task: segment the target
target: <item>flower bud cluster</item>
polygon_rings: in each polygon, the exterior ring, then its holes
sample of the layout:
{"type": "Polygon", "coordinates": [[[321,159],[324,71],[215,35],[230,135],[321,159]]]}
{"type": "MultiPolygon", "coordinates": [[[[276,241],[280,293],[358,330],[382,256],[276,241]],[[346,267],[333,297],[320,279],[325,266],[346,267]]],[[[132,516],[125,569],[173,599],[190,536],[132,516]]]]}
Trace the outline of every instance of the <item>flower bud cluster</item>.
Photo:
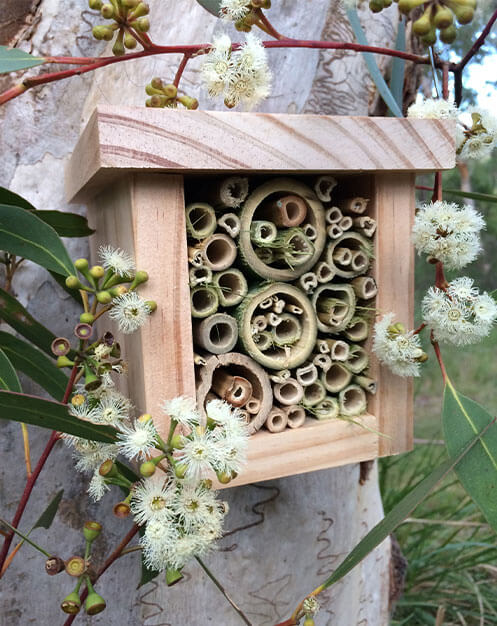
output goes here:
{"type": "Polygon", "coordinates": [[[219,14],[221,18],[233,22],[238,31],[249,32],[253,25],[257,23],[261,16],[261,9],[269,9],[271,6],[271,0],[221,0],[219,14]]]}
{"type": "Polygon", "coordinates": [[[186,95],[182,95],[178,96],[178,88],[173,84],[165,84],[160,77],[154,77],[145,89],[147,94],[151,97],[146,100],[146,106],[156,108],[177,108],[179,103],[189,110],[193,110],[197,109],[199,105],[198,100],[186,95]]]}
{"type": "Polygon", "coordinates": [[[101,24],[93,27],[93,35],[97,40],[114,41],[112,50],[115,56],[123,56],[127,50],[133,50],[139,42],[143,45],[141,34],[148,32],[150,25],[148,4],[139,0],[112,0],[106,3],[99,0],[89,0],[89,9],[98,10],[104,19],[113,21],[109,24],[101,24]]]}

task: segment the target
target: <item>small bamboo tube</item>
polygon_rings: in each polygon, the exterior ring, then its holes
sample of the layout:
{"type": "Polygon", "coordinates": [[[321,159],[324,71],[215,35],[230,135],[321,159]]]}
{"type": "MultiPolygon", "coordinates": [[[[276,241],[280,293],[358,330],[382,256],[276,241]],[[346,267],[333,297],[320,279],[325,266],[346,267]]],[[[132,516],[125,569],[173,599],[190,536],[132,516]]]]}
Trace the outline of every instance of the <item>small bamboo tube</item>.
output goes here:
{"type": "Polygon", "coordinates": [[[337,400],[333,397],[327,396],[324,400],[314,407],[313,415],[316,419],[323,420],[333,419],[339,416],[339,404],[337,400]]]}
{"type": "Polygon", "coordinates": [[[273,344],[273,337],[271,331],[262,331],[253,335],[253,341],[257,347],[260,351],[265,352],[271,348],[273,344]]]}
{"type": "Polygon", "coordinates": [[[316,343],[316,345],[320,353],[324,354],[328,354],[330,353],[330,349],[326,340],[322,339],[318,339],[316,343]]]}
{"type": "Polygon", "coordinates": [[[273,407],[269,413],[269,414],[264,425],[270,432],[277,433],[284,431],[288,423],[288,417],[285,411],[277,407],[273,407]]]}
{"type": "Polygon", "coordinates": [[[230,209],[235,209],[241,206],[248,194],[249,186],[247,177],[237,176],[233,176],[225,179],[214,184],[209,184],[204,195],[210,200],[212,205],[218,208],[222,207],[230,209]]]}
{"type": "Polygon", "coordinates": [[[246,295],[248,290],[247,280],[241,271],[235,268],[231,267],[213,275],[213,284],[218,293],[220,305],[227,307],[238,305],[246,295]]]}
{"type": "Polygon", "coordinates": [[[270,379],[273,383],[278,384],[283,382],[291,377],[291,373],[289,369],[283,369],[270,376],[270,379]]]}
{"type": "Polygon", "coordinates": [[[357,298],[368,300],[376,296],[378,290],[375,282],[372,277],[364,276],[360,276],[362,277],[357,277],[352,280],[351,283],[357,298]]]}
{"type": "Polygon", "coordinates": [[[195,318],[205,318],[216,313],[219,306],[219,301],[218,294],[215,288],[210,286],[199,286],[193,288],[190,293],[191,305],[191,315],[195,318]]]}
{"type": "Polygon", "coordinates": [[[338,224],[341,220],[343,218],[343,214],[340,208],[334,206],[327,209],[325,213],[325,219],[327,224],[338,224]]]}
{"type": "Polygon", "coordinates": [[[319,319],[328,324],[341,322],[347,314],[349,309],[348,305],[345,301],[338,298],[327,297],[323,297],[317,300],[317,313],[319,319]]]}
{"type": "Polygon", "coordinates": [[[322,372],[321,377],[321,381],[328,392],[333,393],[337,393],[350,384],[352,377],[352,373],[341,363],[335,362],[327,372],[322,372]]]}
{"type": "Polygon", "coordinates": [[[253,318],[252,323],[253,334],[259,333],[267,329],[268,323],[265,315],[258,315],[253,318]]]}
{"type": "Polygon", "coordinates": [[[244,377],[231,375],[228,371],[222,368],[215,369],[212,381],[212,388],[219,397],[236,407],[243,407],[252,396],[253,391],[252,384],[244,377]]]}
{"type": "Polygon", "coordinates": [[[240,419],[248,424],[251,420],[252,414],[245,408],[238,408],[238,412],[240,419]]]}
{"type": "Polygon", "coordinates": [[[277,298],[272,307],[273,312],[279,315],[280,314],[284,311],[286,304],[285,300],[277,298]]]}
{"type": "Polygon", "coordinates": [[[333,261],[340,264],[340,265],[345,266],[350,265],[352,260],[353,255],[352,251],[348,248],[344,247],[338,247],[334,249],[333,257],[333,261]]]}
{"type": "Polygon", "coordinates": [[[205,350],[213,354],[219,354],[228,352],[232,350],[236,344],[238,339],[238,328],[236,320],[232,317],[223,313],[216,313],[194,325],[193,330],[194,342],[205,350]]]}
{"type": "Polygon", "coordinates": [[[312,241],[316,240],[317,236],[317,230],[312,224],[308,223],[304,225],[303,224],[302,229],[303,231],[305,236],[311,241],[312,241]]]}
{"type": "Polygon", "coordinates": [[[326,372],[330,368],[332,364],[332,360],[329,354],[316,354],[313,358],[313,364],[318,368],[326,372]]]}
{"type": "Polygon", "coordinates": [[[254,247],[254,251],[258,259],[265,264],[270,265],[274,260],[274,253],[271,248],[261,247],[254,247]]]}
{"type": "Polygon", "coordinates": [[[318,280],[316,274],[313,272],[307,272],[300,277],[298,282],[301,287],[306,293],[310,293],[316,288],[318,284],[318,280]]]}
{"type": "Polygon", "coordinates": [[[218,220],[218,226],[224,230],[230,238],[234,238],[239,235],[241,226],[240,219],[236,214],[232,213],[224,213],[218,220]]]}
{"type": "Polygon", "coordinates": [[[258,413],[260,409],[261,405],[261,400],[252,396],[246,403],[245,406],[246,411],[251,415],[254,415],[258,413]]]}
{"type": "Polygon", "coordinates": [[[323,202],[329,202],[331,199],[331,193],[337,184],[337,180],[333,177],[329,175],[324,175],[317,178],[314,184],[314,190],[319,200],[323,202]]]}
{"type": "Polygon", "coordinates": [[[302,308],[290,303],[286,303],[284,309],[287,312],[296,315],[302,315],[303,311],[302,308]]]}
{"type": "Polygon", "coordinates": [[[369,327],[368,323],[365,319],[358,317],[353,317],[350,322],[349,326],[344,331],[345,337],[351,341],[356,342],[363,341],[368,338],[369,331],[369,327]]]}
{"type": "Polygon", "coordinates": [[[267,246],[274,242],[278,234],[277,226],[273,222],[266,220],[258,220],[252,222],[250,226],[250,236],[253,243],[258,246],[267,246]]]}
{"type": "Polygon", "coordinates": [[[272,311],[267,314],[266,318],[269,326],[273,327],[277,327],[281,322],[283,318],[272,311]]]}
{"type": "Polygon", "coordinates": [[[339,404],[340,414],[344,416],[355,416],[363,414],[366,410],[367,404],[366,396],[364,391],[359,385],[350,385],[339,392],[339,404]]]}
{"type": "Polygon", "coordinates": [[[375,380],[367,376],[363,375],[357,375],[353,377],[352,382],[357,385],[361,387],[366,391],[374,395],[377,390],[377,384],[375,380]]]}
{"type": "Polygon", "coordinates": [[[197,366],[205,366],[206,362],[205,358],[201,355],[197,353],[194,353],[193,357],[194,359],[194,364],[197,366]]]}
{"type": "Polygon", "coordinates": [[[329,238],[334,240],[339,238],[342,234],[343,236],[343,231],[338,224],[331,224],[327,229],[327,234],[329,238]]]}
{"type": "Polygon", "coordinates": [[[200,244],[205,265],[214,271],[220,271],[228,269],[232,265],[236,258],[237,254],[237,248],[233,239],[222,233],[215,233],[200,244]]]}
{"type": "Polygon", "coordinates": [[[314,253],[314,247],[311,241],[305,235],[302,229],[295,227],[284,231],[280,231],[272,247],[274,253],[275,259],[283,260],[289,267],[299,266],[308,262],[314,253]]]}
{"type": "Polygon", "coordinates": [[[273,391],[275,399],[282,405],[288,406],[300,403],[304,395],[304,390],[301,384],[295,379],[290,377],[282,382],[275,385],[274,384],[273,391]]]}
{"type": "Polygon", "coordinates": [[[361,197],[355,197],[348,199],[344,200],[343,203],[342,209],[344,212],[358,215],[362,214],[366,211],[369,200],[361,197]]]}
{"type": "Polygon", "coordinates": [[[328,243],[325,253],[324,258],[332,267],[334,266],[338,276],[345,278],[353,278],[366,270],[369,264],[369,251],[371,248],[371,242],[361,235],[353,231],[349,231],[344,233],[337,239],[328,243]],[[347,247],[352,253],[352,259],[345,267],[335,255],[336,250],[347,247]],[[364,265],[364,259],[368,262],[364,265]],[[352,260],[356,257],[356,261],[352,260]]]}
{"type": "Polygon", "coordinates": [[[198,240],[204,239],[213,234],[216,229],[217,223],[215,213],[213,207],[209,204],[199,202],[190,204],[185,208],[186,228],[189,236],[198,240]]]}
{"type": "Polygon", "coordinates": [[[274,344],[280,346],[291,345],[297,342],[302,337],[302,324],[296,316],[288,313],[282,313],[279,317],[279,321],[278,325],[274,326],[272,330],[272,333],[274,344]]]}
{"type": "Polygon", "coordinates": [[[350,285],[329,283],[319,286],[314,292],[312,299],[312,303],[317,315],[317,323],[319,331],[335,334],[347,328],[354,314],[356,302],[355,294],[353,289],[350,285]]]}
{"type": "Polygon", "coordinates": [[[285,407],[283,409],[287,416],[287,426],[292,429],[299,428],[304,425],[306,418],[306,414],[305,410],[302,406],[294,405],[285,407]]]}
{"type": "Polygon", "coordinates": [[[303,396],[302,403],[305,407],[312,407],[318,404],[323,401],[326,396],[326,390],[323,384],[320,380],[317,380],[313,383],[303,388],[304,390],[303,396]]]}
{"type": "Polygon", "coordinates": [[[367,237],[372,237],[376,230],[377,225],[376,221],[372,218],[368,216],[362,216],[353,219],[354,227],[356,231],[363,235],[367,237]]]}
{"type": "Polygon", "coordinates": [[[189,273],[189,282],[191,287],[194,287],[198,285],[207,284],[211,283],[213,275],[212,270],[206,267],[191,267],[189,273]]]}
{"type": "Polygon", "coordinates": [[[343,230],[341,231],[346,231],[351,229],[353,225],[353,221],[351,217],[349,216],[345,216],[338,222],[338,226],[343,230]]]}
{"type": "Polygon", "coordinates": [[[298,226],[303,223],[307,215],[307,204],[302,198],[296,195],[288,195],[281,198],[265,207],[263,214],[277,226],[289,228],[298,226]]]}
{"type": "Polygon", "coordinates": [[[309,385],[313,383],[317,380],[318,376],[318,372],[316,366],[312,363],[308,363],[296,369],[296,377],[298,382],[304,387],[309,385]]]}
{"type": "Polygon", "coordinates": [[[358,251],[353,252],[351,261],[350,266],[352,270],[356,273],[362,273],[367,271],[369,267],[370,263],[369,257],[365,252],[361,250],[356,250],[358,251]]]}
{"type": "Polygon", "coordinates": [[[319,283],[328,283],[334,278],[335,274],[334,270],[326,261],[320,261],[316,266],[314,270],[319,283]]]}
{"type": "Polygon", "coordinates": [[[342,340],[332,339],[326,339],[324,340],[329,348],[330,354],[330,358],[334,361],[339,361],[343,362],[347,360],[349,356],[349,350],[350,352],[349,344],[342,340]]]}
{"type": "Polygon", "coordinates": [[[369,356],[365,349],[358,345],[355,344],[350,346],[350,351],[349,356],[345,364],[348,369],[354,374],[358,374],[368,367],[369,363],[369,356]]]}
{"type": "Polygon", "coordinates": [[[194,267],[201,267],[204,265],[204,261],[201,250],[195,247],[189,246],[188,249],[188,259],[190,264],[194,267]]]}

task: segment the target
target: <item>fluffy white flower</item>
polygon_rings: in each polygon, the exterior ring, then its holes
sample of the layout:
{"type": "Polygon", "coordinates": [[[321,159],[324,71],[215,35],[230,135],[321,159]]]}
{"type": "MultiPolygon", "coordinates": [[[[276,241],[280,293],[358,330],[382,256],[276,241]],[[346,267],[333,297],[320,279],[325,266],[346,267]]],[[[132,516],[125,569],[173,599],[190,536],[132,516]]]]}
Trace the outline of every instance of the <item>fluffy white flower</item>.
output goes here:
{"type": "Polygon", "coordinates": [[[200,417],[197,411],[195,399],[187,396],[179,396],[164,402],[161,407],[165,414],[184,426],[192,427],[199,424],[200,420],[200,417]]]}
{"type": "Polygon", "coordinates": [[[89,495],[95,502],[100,500],[110,488],[105,481],[104,477],[99,474],[98,470],[95,470],[88,487],[87,491],[89,495]]]}
{"type": "Polygon", "coordinates": [[[173,524],[159,520],[151,520],[146,524],[145,531],[140,539],[140,543],[143,549],[143,556],[145,564],[152,570],[161,571],[167,568],[168,564],[168,555],[178,538],[178,534],[177,530],[173,524]]]}
{"type": "Polygon", "coordinates": [[[172,507],[181,524],[188,533],[193,528],[210,522],[213,511],[218,510],[217,502],[214,493],[201,484],[195,485],[187,483],[180,487],[173,502],[172,507]]]}
{"type": "Polygon", "coordinates": [[[175,496],[175,485],[167,479],[155,476],[142,481],[135,487],[131,502],[131,509],[138,524],[142,524],[155,520],[166,522],[171,517],[172,513],[171,507],[175,496]]]}
{"type": "Polygon", "coordinates": [[[184,447],[176,452],[176,457],[179,463],[186,468],[184,478],[188,481],[198,482],[207,473],[215,466],[219,459],[218,451],[214,437],[210,431],[200,433],[195,429],[189,436],[184,438],[184,447]]]}
{"type": "Polygon", "coordinates": [[[142,326],[147,320],[151,312],[151,308],[144,299],[139,296],[136,292],[130,291],[116,298],[112,302],[113,306],[109,313],[110,317],[118,322],[119,327],[122,332],[126,334],[132,333],[142,326]]]}
{"type": "Polygon", "coordinates": [[[99,399],[99,403],[95,408],[95,421],[99,423],[119,427],[123,420],[128,420],[129,400],[117,392],[106,392],[101,395],[99,399]]]}
{"type": "Polygon", "coordinates": [[[479,110],[471,107],[468,112],[463,114],[460,119],[460,125],[457,130],[457,153],[462,160],[469,159],[481,159],[490,154],[497,143],[497,117],[487,110],[479,110]],[[471,118],[472,122],[471,126],[465,123],[466,118],[471,118]]]}
{"type": "Polygon", "coordinates": [[[250,0],[221,0],[220,5],[220,9],[219,14],[221,18],[231,21],[237,21],[245,17],[249,13],[250,9],[250,0]]]}
{"type": "Polygon", "coordinates": [[[483,217],[471,207],[466,205],[462,206],[452,203],[438,201],[422,205],[418,210],[415,217],[412,234],[414,244],[420,254],[425,253],[446,264],[449,269],[460,268],[473,261],[481,250],[480,237],[480,231],[485,225],[483,217]]]}
{"type": "Polygon", "coordinates": [[[135,269],[135,263],[133,257],[122,249],[116,248],[109,246],[100,246],[99,250],[99,254],[102,264],[105,269],[110,270],[122,277],[130,277],[135,269]]]}
{"type": "Polygon", "coordinates": [[[458,110],[453,101],[442,99],[424,99],[419,93],[416,101],[408,109],[407,115],[411,118],[445,119],[455,119],[458,114],[458,110]]]}
{"type": "Polygon", "coordinates": [[[71,403],[68,404],[68,410],[69,414],[75,417],[84,421],[97,422],[98,420],[98,412],[95,406],[91,406],[86,400],[84,403],[76,406],[71,403]]]}
{"type": "Polygon", "coordinates": [[[121,453],[129,459],[133,459],[137,458],[143,461],[156,448],[157,432],[151,420],[145,423],[136,422],[130,427],[124,425],[120,425],[121,432],[117,435],[119,441],[117,444],[121,453]]]}
{"type": "Polygon", "coordinates": [[[167,556],[168,560],[168,564],[171,569],[181,570],[192,557],[197,556],[202,556],[207,550],[211,542],[211,540],[196,533],[197,534],[187,534],[179,537],[169,550],[167,556]]]}
{"type": "Polygon", "coordinates": [[[89,441],[81,438],[74,438],[71,443],[75,452],[75,457],[77,460],[75,466],[78,471],[82,472],[93,471],[99,468],[102,463],[108,459],[115,459],[118,453],[118,449],[116,445],[112,444],[106,444],[93,441],[89,441]]]}
{"type": "Polygon", "coordinates": [[[401,332],[391,327],[394,316],[393,312],[385,315],[375,326],[375,332],[373,346],[373,350],[380,361],[389,367],[392,372],[400,376],[418,376],[420,365],[419,359],[423,356],[419,336],[409,332],[401,332]]]}
{"type": "Polygon", "coordinates": [[[99,343],[94,349],[94,357],[97,361],[101,362],[109,356],[112,350],[112,346],[109,346],[103,343],[99,343]]]}
{"type": "Polygon", "coordinates": [[[229,75],[232,69],[233,63],[231,55],[231,41],[228,35],[222,35],[214,39],[212,45],[201,68],[201,75],[206,84],[209,95],[212,98],[219,96],[224,92],[229,79],[229,75]]]}

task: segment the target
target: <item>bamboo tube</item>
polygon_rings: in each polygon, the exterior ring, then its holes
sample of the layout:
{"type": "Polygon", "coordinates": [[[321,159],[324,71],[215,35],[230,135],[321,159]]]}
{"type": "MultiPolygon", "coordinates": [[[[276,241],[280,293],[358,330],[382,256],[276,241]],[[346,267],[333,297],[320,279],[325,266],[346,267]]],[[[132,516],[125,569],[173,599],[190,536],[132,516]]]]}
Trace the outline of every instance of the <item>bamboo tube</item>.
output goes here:
{"type": "Polygon", "coordinates": [[[366,396],[364,391],[359,385],[350,385],[339,392],[339,402],[340,414],[344,416],[356,416],[365,413],[367,406],[366,396]]]}
{"type": "Polygon", "coordinates": [[[221,367],[215,370],[212,381],[212,388],[219,397],[228,402],[233,406],[238,407],[242,407],[252,396],[253,389],[251,384],[245,377],[232,375],[221,367]]]}
{"type": "Polygon", "coordinates": [[[283,432],[288,424],[288,417],[285,411],[277,407],[273,407],[269,413],[264,425],[270,432],[275,433],[283,432]]]}
{"type": "Polygon", "coordinates": [[[273,222],[265,220],[258,220],[252,222],[250,226],[250,236],[253,243],[258,246],[267,246],[274,242],[277,236],[278,232],[276,225],[273,222]]]}
{"type": "Polygon", "coordinates": [[[327,262],[335,269],[338,276],[345,278],[352,278],[364,272],[369,264],[369,259],[371,248],[371,244],[369,240],[362,236],[352,231],[348,231],[335,240],[328,243],[324,257],[327,262]],[[352,258],[357,257],[355,262],[351,260],[350,263],[354,262],[356,269],[349,265],[345,266],[341,264],[339,260],[335,258],[335,251],[342,248],[348,248],[352,253],[352,258]],[[366,267],[363,266],[364,258],[368,258],[366,267]],[[362,264],[360,268],[356,267],[359,262],[362,264]]]}
{"type": "Polygon", "coordinates": [[[319,420],[327,420],[336,418],[339,414],[339,404],[337,400],[333,397],[327,396],[324,400],[314,407],[313,414],[314,417],[319,420]]]}
{"type": "Polygon", "coordinates": [[[219,354],[231,351],[237,343],[238,337],[238,328],[236,320],[232,317],[223,313],[215,313],[193,326],[193,334],[195,342],[205,350],[213,354],[219,354]]]}
{"type": "Polygon", "coordinates": [[[348,369],[354,374],[358,374],[368,367],[369,363],[369,356],[365,349],[358,345],[354,344],[350,346],[350,351],[349,356],[345,364],[348,369]]]}
{"type": "Polygon", "coordinates": [[[289,369],[284,369],[279,371],[274,374],[270,375],[270,379],[273,383],[278,384],[283,382],[291,377],[291,373],[289,369]]]}
{"type": "Polygon", "coordinates": [[[318,280],[316,274],[313,272],[308,272],[300,276],[298,283],[301,287],[306,293],[310,293],[316,288],[318,284],[318,280]]]}
{"type": "Polygon", "coordinates": [[[306,407],[312,407],[318,404],[325,399],[326,395],[326,390],[323,384],[320,380],[315,380],[312,384],[307,386],[303,388],[304,392],[303,395],[302,404],[306,407]]]}
{"type": "Polygon", "coordinates": [[[368,276],[355,277],[351,282],[352,286],[357,297],[365,300],[373,298],[377,295],[377,287],[375,282],[373,278],[368,276]]]}
{"type": "Polygon", "coordinates": [[[259,333],[267,329],[267,327],[268,323],[265,315],[258,315],[253,318],[252,323],[253,334],[259,333]]]}
{"type": "Polygon", "coordinates": [[[241,226],[240,219],[236,214],[232,213],[224,213],[218,220],[218,226],[224,230],[230,238],[234,238],[239,235],[241,226]]]}
{"type": "Polygon", "coordinates": [[[204,357],[199,354],[194,352],[194,365],[199,366],[204,366],[206,365],[206,361],[204,357]]]}
{"type": "Polygon", "coordinates": [[[322,372],[321,377],[321,381],[328,392],[333,393],[337,393],[347,386],[351,382],[352,374],[342,363],[335,362],[327,372],[322,372]]]}
{"type": "Polygon", "coordinates": [[[199,286],[192,289],[190,293],[191,305],[191,315],[195,318],[205,318],[216,313],[219,305],[219,300],[217,290],[210,286],[199,286]]]}
{"type": "Polygon", "coordinates": [[[276,226],[290,228],[298,226],[303,223],[307,215],[307,206],[305,201],[300,197],[295,195],[284,196],[273,202],[264,208],[264,215],[276,225],[276,226]]]}
{"type": "Polygon", "coordinates": [[[317,315],[317,326],[320,331],[335,334],[347,328],[354,314],[356,302],[355,294],[353,289],[350,285],[329,283],[318,287],[315,291],[312,297],[312,303],[317,315]]]}
{"type": "Polygon", "coordinates": [[[217,223],[213,207],[209,204],[199,202],[189,204],[185,209],[186,227],[188,235],[194,239],[200,240],[208,237],[213,234],[216,229],[217,223]]]}
{"type": "Polygon", "coordinates": [[[228,269],[232,265],[236,258],[237,254],[237,249],[234,240],[226,235],[219,233],[215,233],[198,245],[201,249],[205,265],[214,271],[220,271],[228,269]]]}
{"type": "Polygon", "coordinates": [[[326,372],[330,368],[332,364],[332,360],[330,355],[326,354],[316,354],[313,358],[313,364],[318,368],[326,372]]]}
{"type": "Polygon", "coordinates": [[[374,395],[377,390],[377,384],[375,380],[367,376],[363,375],[357,375],[353,377],[352,382],[357,385],[361,387],[366,391],[374,395]]]}
{"type": "Polygon", "coordinates": [[[261,403],[260,399],[256,398],[252,396],[246,403],[245,406],[246,411],[251,415],[255,415],[260,411],[261,403]]]}
{"type": "Polygon", "coordinates": [[[303,225],[302,229],[304,233],[305,236],[311,241],[315,241],[317,238],[317,233],[316,229],[312,224],[308,223],[304,225],[303,225]]]}
{"type": "Polygon", "coordinates": [[[355,230],[361,234],[367,237],[372,237],[376,230],[377,225],[375,220],[368,216],[359,216],[361,217],[354,218],[353,222],[355,230]]]}
{"type": "MultiPolygon", "coordinates": [[[[254,273],[261,277],[275,281],[287,281],[294,280],[311,269],[319,259],[324,249],[326,241],[324,210],[321,203],[310,188],[294,179],[286,178],[276,178],[265,183],[256,188],[249,196],[245,202],[240,214],[241,226],[239,241],[240,257],[243,263],[254,273]],[[271,265],[262,261],[254,249],[250,236],[250,229],[252,221],[259,218],[264,219],[268,216],[264,213],[264,202],[274,194],[298,196],[300,201],[306,205],[306,213],[305,222],[310,224],[315,228],[317,235],[316,239],[312,242],[305,238],[312,252],[305,257],[304,262],[298,263],[303,255],[294,253],[291,267],[280,267],[276,265],[276,261],[271,265]]],[[[300,238],[306,237],[300,228],[300,238]]]]}
{"type": "Polygon", "coordinates": [[[314,247],[311,241],[305,235],[302,229],[295,227],[280,232],[273,243],[272,248],[275,259],[282,261],[292,268],[307,263],[314,253],[314,247]]]}
{"type": "Polygon", "coordinates": [[[296,380],[290,377],[280,383],[277,383],[273,388],[274,398],[282,405],[294,405],[300,403],[304,395],[304,391],[302,385],[296,380]]]}
{"type": "Polygon", "coordinates": [[[292,285],[284,283],[271,283],[249,293],[237,310],[240,340],[246,352],[259,363],[268,368],[277,370],[294,368],[305,362],[313,350],[317,335],[316,318],[311,303],[301,290],[292,285]],[[303,312],[299,319],[302,330],[300,338],[291,346],[274,346],[265,352],[261,351],[252,336],[251,329],[253,318],[261,313],[261,305],[267,301],[271,304],[273,295],[301,308],[303,312]]]}
{"type": "Polygon", "coordinates": [[[257,257],[260,261],[266,265],[268,265],[274,262],[274,253],[271,248],[261,247],[254,247],[254,251],[257,257]]]}
{"type": "Polygon", "coordinates": [[[271,331],[261,331],[253,335],[253,340],[257,347],[260,351],[265,352],[271,348],[273,344],[273,337],[271,331]]]}
{"type": "Polygon", "coordinates": [[[306,418],[306,414],[305,410],[302,406],[294,405],[285,407],[283,409],[287,416],[287,426],[292,429],[299,428],[305,424],[306,418]]]}
{"type": "Polygon", "coordinates": [[[221,208],[235,209],[241,206],[248,194],[249,186],[247,177],[237,176],[233,176],[217,182],[213,184],[211,182],[206,188],[203,195],[217,208],[221,208]]]}
{"type": "Polygon", "coordinates": [[[204,284],[208,284],[212,282],[212,270],[206,267],[191,267],[189,273],[189,282],[191,287],[204,284]]]}
{"type": "Polygon", "coordinates": [[[327,262],[321,261],[315,266],[314,271],[316,275],[317,279],[319,283],[328,283],[333,279],[335,275],[334,271],[327,262]]]}
{"type": "Polygon", "coordinates": [[[296,378],[299,383],[304,387],[309,385],[313,383],[317,380],[318,376],[318,372],[316,366],[312,363],[307,363],[302,366],[296,369],[296,378]]]}
{"type": "Polygon", "coordinates": [[[361,197],[355,197],[348,199],[344,200],[342,204],[342,209],[344,212],[358,215],[362,214],[366,211],[369,200],[361,197]]]}
{"type": "Polygon", "coordinates": [[[329,202],[331,199],[331,193],[337,184],[337,180],[332,176],[328,175],[324,175],[317,178],[314,184],[314,189],[319,200],[323,202],[329,202]]]}
{"type": "Polygon", "coordinates": [[[356,342],[363,341],[368,338],[369,331],[369,327],[368,323],[365,319],[358,317],[353,317],[350,322],[348,327],[344,331],[345,337],[351,341],[356,342]]]}
{"type": "Polygon", "coordinates": [[[370,263],[369,257],[362,249],[357,251],[353,252],[351,261],[350,266],[353,271],[357,273],[363,273],[367,271],[369,267],[370,263]]]}
{"type": "Polygon", "coordinates": [[[277,298],[273,305],[272,309],[274,313],[279,315],[279,314],[283,313],[286,304],[285,300],[277,298]]]}
{"type": "Polygon", "coordinates": [[[338,224],[343,217],[343,214],[339,207],[334,206],[329,208],[325,210],[325,219],[327,224],[338,224]]]}
{"type": "Polygon", "coordinates": [[[281,316],[278,315],[272,311],[267,314],[266,318],[269,326],[273,327],[277,327],[281,322],[282,320],[281,316]]]}
{"type": "Polygon", "coordinates": [[[294,304],[285,303],[285,305],[284,310],[289,313],[296,315],[302,315],[303,311],[302,308],[294,304]]]}
{"type": "Polygon", "coordinates": [[[246,408],[238,408],[238,413],[240,417],[240,419],[249,424],[251,419],[252,415],[246,408]]]}
{"type": "Polygon", "coordinates": [[[282,313],[278,325],[273,326],[272,333],[274,344],[279,346],[292,345],[300,339],[302,335],[302,325],[297,317],[288,313],[282,313]]]}
{"type": "Polygon", "coordinates": [[[194,267],[201,267],[204,265],[204,261],[201,250],[195,247],[189,246],[188,249],[188,259],[190,264],[194,267]]]}
{"type": "Polygon", "coordinates": [[[246,279],[242,272],[235,268],[231,267],[223,271],[213,274],[213,284],[218,293],[220,305],[227,307],[238,305],[246,295],[248,291],[248,287],[246,279]]]}
{"type": "Polygon", "coordinates": [[[343,235],[343,230],[337,225],[339,224],[331,224],[327,229],[327,234],[330,239],[335,240],[337,239],[343,235]]]}
{"type": "Polygon", "coordinates": [[[328,345],[326,340],[322,339],[318,339],[316,343],[316,345],[320,353],[324,354],[328,354],[330,353],[330,349],[328,345]]]}
{"type": "Polygon", "coordinates": [[[259,307],[264,310],[269,309],[273,306],[273,301],[272,297],[268,297],[266,298],[260,302],[259,307]]]}
{"type": "Polygon", "coordinates": [[[343,266],[347,266],[351,264],[352,258],[352,252],[349,248],[343,247],[335,247],[333,254],[333,261],[343,266]]]}
{"type": "Polygon", "coordinates": [[[347,360],[349,356],[349,350],[350,352],[349,344],[342,340],[330,339],[324,340],[329,348],[330,352],[330,358],[334,361],[341,361],[343,362],[347,360]]]}
{"type": "Polygon", "coordinates": [[[349,216],[345,216],[338,222],[338,226],[343,230],[341,231],[346,231],[351,229],[353,225],[353,221],[351,217],[349,216]]]}

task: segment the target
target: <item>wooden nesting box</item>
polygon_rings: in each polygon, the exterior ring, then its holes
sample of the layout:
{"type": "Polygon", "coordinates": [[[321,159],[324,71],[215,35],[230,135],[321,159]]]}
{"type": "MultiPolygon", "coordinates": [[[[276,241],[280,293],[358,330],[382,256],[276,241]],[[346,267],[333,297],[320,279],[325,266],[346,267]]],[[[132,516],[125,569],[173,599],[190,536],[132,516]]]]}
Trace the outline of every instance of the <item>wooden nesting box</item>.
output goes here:
{"type": "MultiPolygon", "coordinates": [[[[94,112],[75,149],[67,169],[67,188],[70,199],[87,203],[90,223],[98,231],[91,237],[94,251],[102,243],[118,246],[134,254],[138,268],[147,270],[151,278],[140,293],[157,301],[159,308],[141,332],[123,337],[124,353],[130,365],[127,391],[139,410],[161,415],[159,406],[163,400],[181,394],[196,395],[185,213],[185,185],[195,189],[216,177],[232,175],[258,176],[263,183],[270,176],[298,177],[310,182],[313,175],[333,174],[339,181],[341,193],[369,198],[369,214],[378,223],[371,271],[379,288],[375,306],[380,313],[395,312],[397,319],[412,327],[414,254],[409,240],[414,211],[415,173],[454,168],[454,130],[451,122],[434,120],[206,112],[101,106],[94,112]]],[[[243,484],[357,462],[409,450],[412,445],[412,380],[397,377],[371,359],[370,373],[377,381],[378,393],[369,399],[368,412],[356,420],[360,425],[337,419],[322,421],[308,418],[304,427],[276,433],[260,430],[251,437],[248,468],[229,485],[243,484]]],[[[161,428],[167,433],[166,417],[161,428]]]]}

